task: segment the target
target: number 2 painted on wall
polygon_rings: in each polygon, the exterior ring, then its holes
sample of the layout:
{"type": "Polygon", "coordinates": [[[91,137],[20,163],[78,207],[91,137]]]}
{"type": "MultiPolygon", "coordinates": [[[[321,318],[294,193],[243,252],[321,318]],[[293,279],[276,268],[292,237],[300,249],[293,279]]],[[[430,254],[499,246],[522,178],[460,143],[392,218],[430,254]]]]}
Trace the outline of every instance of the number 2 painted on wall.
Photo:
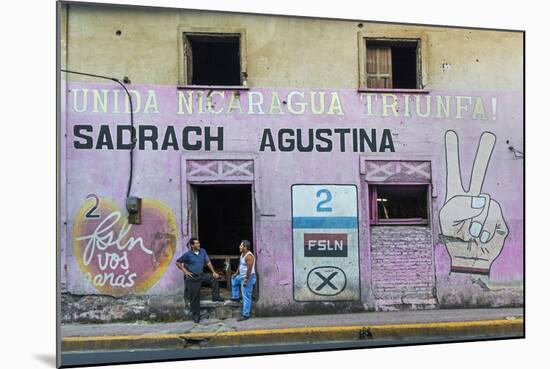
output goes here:
{"type": "Polygon", "coordinates": [[[328,204],[332,199],[332,194],[329,190],[325,189],[321,189],[316,193],[316,197],[320,199],[321,199],[323,194],[326,197],[320,201],[317,205],[317,209],[316,207],[317,212],[332,212],[332,209],[333,210],[331,206],[328,206],[328,204]]]}
{"type": "Polygon", "coordinates": [[[100,214],[94,213],[97,208],[98,208],[100,201],[98,196],[94,194],[88,194],[86,197],[86,199],[94,199],[95,201],[95,205],[93,205],[91,209],[85,214],[85,217],[89,219],[92,218],[99,218],[101,217],[100,214]]]}

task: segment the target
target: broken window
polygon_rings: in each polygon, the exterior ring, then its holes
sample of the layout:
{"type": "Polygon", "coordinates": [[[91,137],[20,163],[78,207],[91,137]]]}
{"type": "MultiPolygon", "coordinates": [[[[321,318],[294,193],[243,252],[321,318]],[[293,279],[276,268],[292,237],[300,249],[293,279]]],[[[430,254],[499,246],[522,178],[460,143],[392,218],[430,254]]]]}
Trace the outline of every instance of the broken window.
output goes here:
{"type": "Polygon", "coordinates": [[[428,224],[428,185],[369,185],[370,211],[370,224],[428,224]]]}
{"type": "Polygon", "coordinates": [[[394,89],[419,89],[419,81],[419,54],[418,50],[419,42],[416,40],[398,40],[393,41],[373,40],[368,39],[366,46],[366,80],[367,88],[394,89]]]}
{"type": "Polygon", "coordinates": [[[240,34],[184,34],[186,61],[186,68],[187,84],[192,85],[227,86],[237,86],[242,84],[241,75],[241,59],[240,38],[240,34]]]}

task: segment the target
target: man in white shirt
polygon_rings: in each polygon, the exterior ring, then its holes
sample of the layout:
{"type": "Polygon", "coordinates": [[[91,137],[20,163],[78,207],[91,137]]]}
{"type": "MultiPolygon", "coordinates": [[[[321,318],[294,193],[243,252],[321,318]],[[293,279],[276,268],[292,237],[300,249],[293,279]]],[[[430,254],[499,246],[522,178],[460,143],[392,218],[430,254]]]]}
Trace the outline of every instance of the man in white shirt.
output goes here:
{"type": "Polygon", "coordinates": [[[238,301],[240,296],[242,296],[242,315],[237,321],[249,320],[252,302],[252,293],[253,287],[256,282],[255,262],[255,258],[250,249],[251,245],[248,240],[243,240],[239,246],[240,256],[238,269],[232,276],[231,282],[232,286],[232,301],[238,301]]]}

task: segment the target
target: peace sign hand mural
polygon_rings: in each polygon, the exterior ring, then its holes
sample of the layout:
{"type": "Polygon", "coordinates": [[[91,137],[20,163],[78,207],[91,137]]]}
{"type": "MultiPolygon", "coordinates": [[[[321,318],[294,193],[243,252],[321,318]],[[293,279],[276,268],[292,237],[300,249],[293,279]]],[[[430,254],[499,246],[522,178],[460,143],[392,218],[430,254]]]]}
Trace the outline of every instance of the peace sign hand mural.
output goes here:
{"type": "Polygon", "coordinates": [[[481,135],[471,174],[469,189],[466,191],[462,185],[457,134],[453,131],[447,131],[445,137],[446,162],[447,166],[447,183],[445,203],[439,213],[440,226],[445,244],[451,259],[451,272],[457,272],[488,275],[493,262],[501,252],[509,231],[504,219],[500,205],[487,194],[481,192],[486,172],[496,139],[494,134],[485,132],[481,135]]]}

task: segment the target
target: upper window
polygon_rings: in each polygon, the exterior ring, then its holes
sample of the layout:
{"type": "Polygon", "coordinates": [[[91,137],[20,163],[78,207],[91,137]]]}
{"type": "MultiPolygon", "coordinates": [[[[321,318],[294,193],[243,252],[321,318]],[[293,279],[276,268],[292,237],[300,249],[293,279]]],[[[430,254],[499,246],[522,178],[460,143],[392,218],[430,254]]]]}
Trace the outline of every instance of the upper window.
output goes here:
{"type": "Polygon", "coordinates": [[[420,89],[420,73],[419,40],[388,40],[366,39],[366,87],[376,89],[420,89]]]}
{"type": "Polygon", "coordinates": [[[191,86],[246,86],[245,55],[244,44],[245,46],[244,33],[239,31],[230,33],[212,32],[183,32],[182,72],[180,75],[180,84],[191,86]]]}
{"type": "Polygon", "coordinates": [[[369,185],[370,205],[370,224],[428,224],[428,185],[369,185]]]}

